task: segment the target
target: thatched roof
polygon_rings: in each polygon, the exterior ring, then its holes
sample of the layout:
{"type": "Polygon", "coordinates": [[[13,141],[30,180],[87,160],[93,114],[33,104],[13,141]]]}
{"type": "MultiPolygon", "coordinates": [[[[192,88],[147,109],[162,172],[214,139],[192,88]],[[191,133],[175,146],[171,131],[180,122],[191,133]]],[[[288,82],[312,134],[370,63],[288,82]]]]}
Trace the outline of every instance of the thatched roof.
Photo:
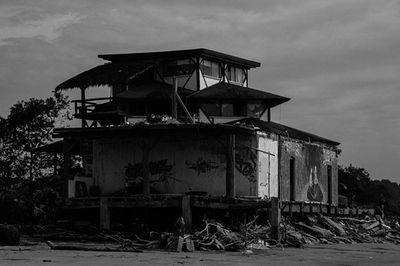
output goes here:
{"type": "Polygon", "coordinates": [[[93,86],[102,86],[107,85],[111,86],[117,84],[124,84],[147,70],[155,65],[151,63],[106,63],[83,72],[65,81],[57,86],[55,90],[63,90],[77,88],[87,88],[93,86]]]}

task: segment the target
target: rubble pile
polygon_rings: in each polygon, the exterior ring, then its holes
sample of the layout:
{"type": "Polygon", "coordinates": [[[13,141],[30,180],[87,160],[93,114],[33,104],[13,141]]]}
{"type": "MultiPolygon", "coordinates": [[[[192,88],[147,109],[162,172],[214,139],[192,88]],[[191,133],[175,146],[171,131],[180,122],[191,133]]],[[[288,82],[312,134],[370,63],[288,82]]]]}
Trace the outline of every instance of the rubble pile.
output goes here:
{"type": "Polygon", "coordinates": [[[194,241],[196,248],[200,250],[230,250],[230,251],[242,249],[252,245],[259,244],[268,245],[270,229],[268,225],[261,226],[256,224],[256,219],[249,223],[242,226],[240,232],[234,232],[228,229],[224,228],[222,224],[214,222],[205,221],[205,227],[202,231],[195,232],[192,238],[194,241]]]}
{"type": "Polygon", "coordinates": [[[280,229],[281,233],[280,241],[276,241],[270,238],[271,228],[268,223],[258,223],[258,217],[248,223],[237,226],[235,231],[229,229],[219,222],[212,220],[204,220],[204,228],[191,234],[186,234],[181,230],[174,232],[152,232],[147,236],[139,236],[133,233],[109,232],[94,233],[90,235],[68,231],[63,231],[41,234],[41,238],[53,249],[120,251],[138,252],[144,249],[166,249],[172,251],[216,250],[233,251],[242,250],[267,249],[271,247],[295,247],[299,248],[305,245],[341,243],[351,244],[356,243],[379,243],[388,242],[400,244],[400,226],[397,219],[387,219],[383,220],[380,216],[359,218],[339,217],[330,218],[322,215],[308,215],[296,220],[286,217],[282,217],[280,229]]]}
{"type": "Polygon", "coordinates": [[[385,242],[400,243],[400,227],[396,221],[392,227],[388,226],[389,221],[385,223],[379,215],[373,218],[366,217],[366,219],[346,218],[337,217],[333,219],[319,215],[321,216],[306,216],[305,221],[303,222],[295,222],[285,219],[282,224],[282,231],[283,235],[282,242],[286,245],[299,247],[305,244],[320,244],[343,243],[351,244],[356,243],[381,243],[385,242]]]}

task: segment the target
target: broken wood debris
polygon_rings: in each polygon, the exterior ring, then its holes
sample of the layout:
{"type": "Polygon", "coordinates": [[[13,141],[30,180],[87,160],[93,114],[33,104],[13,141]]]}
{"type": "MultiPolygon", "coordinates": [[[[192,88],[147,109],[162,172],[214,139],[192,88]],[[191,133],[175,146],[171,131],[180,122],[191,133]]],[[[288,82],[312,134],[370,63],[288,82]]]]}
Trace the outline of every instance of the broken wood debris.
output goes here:
{"type": "Polygon", "coordinates": [[[278,246],[299,248],[305,245],[320,244],[343,243],[349,244],[358,243],[379,243],[388,242],[400,244],[400,226],[397,219],[383,219],[379,217],[367,217],[363,219],[336,217],[327,217],[319,214],[306,216],[297,220],[287,217],[282,217],[279,229],[281,236],[280,241],[273,240],[271,236],[271,225],[267,223],[258,223],[258,217],[246,224],[238,225],[235,230],[227,229],[223,224],[213,220],[205,220],[203,229],[197,231],[192,234],[179,234],[167,232],[150,232],[148,237],[141,237],[131,233],[113,233],[109,231],[90,236],[87,242],[83,235],[70,232],[58,232],[58,234],[44,234],[44,239],[53,238],[57,241],[63,241],[62,237],[66,237],[65,241],[75,240],[66,244],[65,242],[54,243],[49,241],[45,242],[53,249],[60,249],[92,251],[139,251],[145,249],[166,249],[170,251],[182,251],[191,252],[195,250],[222,250],[227,251],[250,250],[263,250],[278,246]],[[101,240],[96,243],[94,239],[101,240]]]}

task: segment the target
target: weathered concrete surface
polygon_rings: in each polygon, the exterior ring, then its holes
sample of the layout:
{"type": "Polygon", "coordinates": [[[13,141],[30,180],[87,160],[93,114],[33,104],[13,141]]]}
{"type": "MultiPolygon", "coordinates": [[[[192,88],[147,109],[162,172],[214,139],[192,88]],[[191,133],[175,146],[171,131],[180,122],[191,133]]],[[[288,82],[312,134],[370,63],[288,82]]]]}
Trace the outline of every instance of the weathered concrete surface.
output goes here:
{"type": "Polygon", "coordinates": [[[338,180],[337,157],[335,151],[331,150],[319,145],[313,144],[309,144],[286,140],[282,140],[279,144],[280,160],[281,195],[281,199],[286,201],[290,199],[290,158],[293,157],[295,162],[295,201],[318,202],[328,203],[328,166],[331,166],[332,180],[331,188],[332,196],[332,203],[336,205],[338,201],[338,180]]]}
{"type": "MultiPolygon", "coordinates": [[[[170,194],[183,193],[190,191],[203,191],[213,195],[225,195],[226,155],[226,136],[197,136],[179,134],[172,136],[164,136],[151,138],[145,136],[139,137],[135,136],[123,138],[96,139],[93,144],[93,172],[95,184],[99,186],[101,193],[106,195],[125,189],[127,185],[141,189],[143,177],[143,158],[142,154],[144,141],[150,147],[149,156],[150,182],[151,187],[158,192],[170,194]]],[[[236,135],[235,178],[236,196],[257,196],[257,152],[251,148],[256,146],[256,139],[253,135],[244,136],[236,135]]]]}
{"type": "Polygon", "coordinates": [[[122,265],[398,265],[400,260],[400,246],[392,244],[359,244],[347,245],[343,244],[310,246],[302,249],[288,248],[283,249],[279,248],[260,251],[254,251],[253,253],[239,252],[206,252],[182,253],[159,251],[145,251],[142,253],[112,252],[91,252],[69,251],[50,250],[46,245],[42,244],[37,246],[5,247],[0,247],[0,265],[29,265],[33,266],[46,265],[52,265],[67,266],[72,265],[81,266],[95,265],[97,266],[122,265]]]}

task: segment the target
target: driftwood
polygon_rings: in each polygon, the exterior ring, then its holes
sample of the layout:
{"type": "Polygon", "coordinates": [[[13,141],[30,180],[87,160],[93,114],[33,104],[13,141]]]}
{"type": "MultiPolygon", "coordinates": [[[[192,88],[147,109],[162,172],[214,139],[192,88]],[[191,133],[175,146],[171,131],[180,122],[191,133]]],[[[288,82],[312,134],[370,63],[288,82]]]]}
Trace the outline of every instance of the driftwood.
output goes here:
{"type": "Polygon", "coordinates": [[[55,250],[65,250],[86,251],[107,252],[141,252],[143,251],[133,248],[110,247],[102,246],[94,246],[92,245],[90,246],[82,244],[57,245],[49,241],[44,242],[52,249],[55,250]]]}
{"type": "Polygon", "coordinates": [[[296,225],[301,229],[316,237],[321,238],[326,238],[330,236],[330,231],[314,226],[312,227],[307,225],[302,222],[296,223],[296,225]]]}
{"type": "Polygon", "coordinates": [[[346,234],[345,230],[344,229],[341,225],[331,220],[330,218],[320,215],[318,218],[318,222],[320,223],[336,234],[338,236],[345,236],[346,234]]]}

